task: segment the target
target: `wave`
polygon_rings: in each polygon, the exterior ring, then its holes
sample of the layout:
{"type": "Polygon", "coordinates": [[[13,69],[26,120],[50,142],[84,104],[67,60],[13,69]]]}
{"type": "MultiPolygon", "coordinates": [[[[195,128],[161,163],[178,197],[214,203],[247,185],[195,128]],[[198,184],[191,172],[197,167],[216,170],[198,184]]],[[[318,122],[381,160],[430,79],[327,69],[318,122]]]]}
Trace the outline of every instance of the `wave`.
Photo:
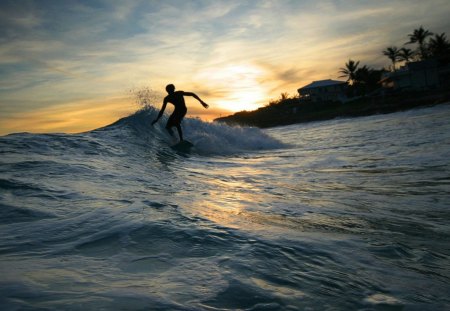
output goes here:
{"type": "MultiPolygon", "coordinates": [[[[157,116],[159,111],[153,107],[146,107],[126,117],[122,118],[111,124],[91,131],[75,134],[56,133],[50,134],[15,133],[0,137],[0,154],[9,154],[18,153],[22,154],[31,153],[46,156],[64,156],[68,154],[82,156],[114,156],[129,155],[130,153],[138,154],[138,150],[130,152],[129,148],[141,147],[141,150],[156,152],[160,150],[166,153],[177,153],[169,147],[173,145],[179,140],[177,134],[172,138],[165,129],[168,116],[164,115],[158,123],[152,127],[151,123],[157,116]]],[[[221,123],[203,121],[197,118],[188,118],[183,119],[182,127],[185,138],[195,144],[190,153],[203,156],[216,155],[231,155],[246,152],[277,149],[287,147],[287,145],[270,136],[258,128],[251,127],[231,126],[221,123]]]]}
{"type": "MultiPolygon", "coordinates": [[[[185,138],[195,144],[192,152],[201,155],[226,155],[235,154],[248,151],[267,150],[276,149],[286,147],[286,145],[265,133],[261,129],[250,127],[231,126],[220,123],[211,123],[203,121],[197,118],[185,118],[182,125],[185,138]]],[[[152,107],[146,107],[127,117],[123,118],[108,126],[92,131],[92,133],[113,132],[116,138],[124,139],[123,134],[132,135],[126,140],[142,145],[146,145],[152,147],[168,147],[176,142],[176,138],[170,136],[165,129],[165,124],[167,120],[167,115],[164,115],[158,123],[153,126],[150,123],[156,118],[158,111],[152,107]],[[127,133],[122,132],[125,129],[129,129],[127,133]]]]}

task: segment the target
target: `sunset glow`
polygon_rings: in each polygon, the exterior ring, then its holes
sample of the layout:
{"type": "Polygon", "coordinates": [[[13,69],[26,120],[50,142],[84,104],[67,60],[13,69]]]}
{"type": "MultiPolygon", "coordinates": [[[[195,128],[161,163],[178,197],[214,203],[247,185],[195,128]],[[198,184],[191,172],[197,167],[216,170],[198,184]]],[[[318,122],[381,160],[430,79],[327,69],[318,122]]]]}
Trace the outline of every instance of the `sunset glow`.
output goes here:
{"type": "Polygon", "coordinates": [[[195,101],[188,100],[189,115],[210,121],[217,117],[243,110],[252,110],[266,105],[282,93],[295,95],[298,88],[315,80],[339,78],[338,71],[350,57],[366,65],[379,68],[389,65],[390,61],[380,52],[387,46],[406,43],[409,32],[421,25],[437,33],[450,32],[449,12],[450,4],[447,0],[417,1],[376,1],[371,2],[351,1],[193,1],[81,1],[62,1],[1,1],[0,6],[1,26],[0,69],[0,135],[18,131],[45,132],[59,131],[70,132],[90,130],[132,113],[136,108],[129,93],[132,88],[148,87],[155,91],[155,106],[160,108],[165,85],[172,83],[180,90],[195,92],[211,106],[207,111],[195,101]]]}
{"type": "Polygon", "coordinates": [[[261,106],[267,99],[268,95],[267,91],[263,88],[260,82],[264,76],[263,70],[255,66],[244,64],[238,65],[230,65],[219,68],[209,69],[199,74],[199,80],[208,81],[207,86],[211,88],[213,93],[216,89],[222,96],[214,100],[214,104],[218,107],[232,112],[246,110],[254,110],[261,106]]]}

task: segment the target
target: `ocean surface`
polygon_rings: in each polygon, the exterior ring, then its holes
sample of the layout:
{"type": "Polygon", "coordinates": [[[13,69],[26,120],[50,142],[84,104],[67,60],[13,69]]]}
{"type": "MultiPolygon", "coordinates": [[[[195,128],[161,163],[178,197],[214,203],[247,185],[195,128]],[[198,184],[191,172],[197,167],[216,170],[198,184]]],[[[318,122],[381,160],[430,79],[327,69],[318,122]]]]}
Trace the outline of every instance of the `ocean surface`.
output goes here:
{"type": "Polygon", "coordinates": [[[40,134],[20,133],[0,137],[0,310],[450,310],[450,103],[438,106],[385,115],[295,125],[264,130],[234,127],[187,118],[183,125],[185,137],[196,145],[188,154],[173,150],[162,119],[154,128],[149,125],[158,113],[151,109],[142,110],[107,127],[80,134],[40,134]]]}

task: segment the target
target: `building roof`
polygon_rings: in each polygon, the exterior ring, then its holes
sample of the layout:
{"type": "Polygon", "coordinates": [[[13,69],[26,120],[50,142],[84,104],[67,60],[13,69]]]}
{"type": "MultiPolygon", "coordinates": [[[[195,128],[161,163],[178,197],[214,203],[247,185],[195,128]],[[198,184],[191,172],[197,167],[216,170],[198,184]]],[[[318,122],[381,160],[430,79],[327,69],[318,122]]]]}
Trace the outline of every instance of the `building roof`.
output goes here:
{"type": "Polygon", "coordinates": [[[299,89],[299,90],[317,88],[322,87],[326,87],[328,86],[344,84],[346,83],[345,81],[341,81],[328,79],[326,80],[313,81],[312,83],[311,83],[299,89]]]}

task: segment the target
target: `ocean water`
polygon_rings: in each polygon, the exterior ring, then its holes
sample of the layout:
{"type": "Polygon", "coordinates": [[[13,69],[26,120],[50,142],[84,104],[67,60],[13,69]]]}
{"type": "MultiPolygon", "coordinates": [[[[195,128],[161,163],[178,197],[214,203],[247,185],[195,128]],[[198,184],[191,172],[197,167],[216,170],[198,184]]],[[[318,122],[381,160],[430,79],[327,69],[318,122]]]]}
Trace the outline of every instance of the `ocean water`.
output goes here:
{"type": "Polygon", "coordinates": [[[186,138],[196,145],[188,154],[174,151],[161,122],[154,127],[148,125],[157,113],[152,109],[142,110],[107,127],[80,134],[12,134],[0,138],[0,310],[450,310],[450,104],[392,114],[303,124],[262,130],[205,123],[197,119],[186,119],[183,125],[186,138]]]}

